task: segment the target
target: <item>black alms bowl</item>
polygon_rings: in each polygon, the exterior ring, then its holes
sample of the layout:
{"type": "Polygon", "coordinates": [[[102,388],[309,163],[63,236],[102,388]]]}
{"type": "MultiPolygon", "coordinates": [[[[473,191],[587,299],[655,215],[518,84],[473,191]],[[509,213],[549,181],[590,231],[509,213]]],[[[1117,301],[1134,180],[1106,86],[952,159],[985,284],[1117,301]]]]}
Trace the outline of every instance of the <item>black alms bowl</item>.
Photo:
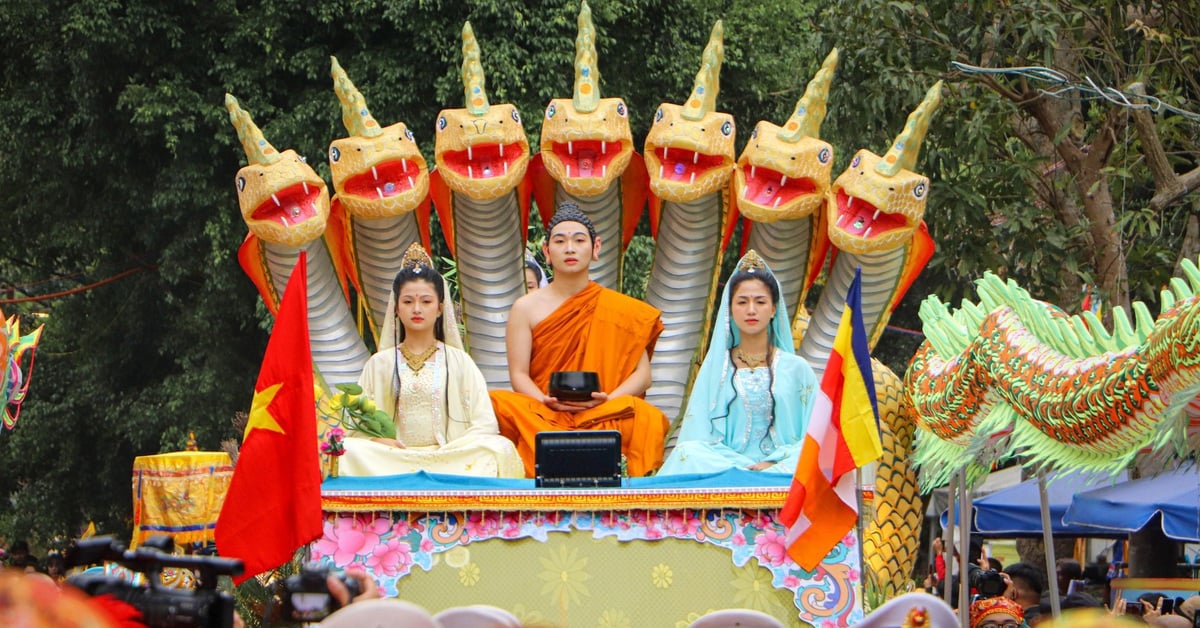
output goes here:
{"type": "Polygon", "coordinates": [[[597,372],[583,371],[561,371],[552,373],[549,382],[549,395],[561,401],[586,401],[592,399],[591,393],[600,391],[597,372]]]}

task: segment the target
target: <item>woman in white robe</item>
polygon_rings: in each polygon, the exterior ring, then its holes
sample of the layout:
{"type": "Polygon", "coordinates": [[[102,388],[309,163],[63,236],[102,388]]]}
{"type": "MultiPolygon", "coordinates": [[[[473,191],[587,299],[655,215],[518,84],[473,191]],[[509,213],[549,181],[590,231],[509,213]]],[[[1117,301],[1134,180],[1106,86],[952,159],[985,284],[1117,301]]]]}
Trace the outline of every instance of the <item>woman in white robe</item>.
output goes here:
{"type": "Polygon", "coordinates": [[[482,373],[463,349],[452,305],[444,282],[419,244],[414,243],[406,254],[403,266],[394,283],[388,311],[394,314],[385,321],[380,338],[394,340],[368,360],[359,381],[364,394],[395,421],[396,439],[373,437],[352,431],[345,442],[345,451],[338,465],[341,476],[379,476],[425,471],[439,473],[493,477],[524,477],[524,466],[512,442],[501,436],[482,373]]]}

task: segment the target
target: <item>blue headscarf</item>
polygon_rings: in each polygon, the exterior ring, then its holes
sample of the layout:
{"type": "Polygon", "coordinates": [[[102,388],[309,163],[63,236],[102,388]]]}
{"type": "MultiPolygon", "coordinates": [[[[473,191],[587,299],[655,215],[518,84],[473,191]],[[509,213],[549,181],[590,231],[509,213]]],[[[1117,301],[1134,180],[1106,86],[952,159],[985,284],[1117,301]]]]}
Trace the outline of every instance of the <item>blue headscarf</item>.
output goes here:
{"type": "MultiPolygon", "coordinates": [[[[686,413],[709,421],[723,415],[734,397],[732,375],[735,368],[730,355],[731,348],[740,344],[740,332],[730,316],[730,304],[733,287],[732,276],[724,287],[717,316],[706,355],[694,382],[686,413]]],[[[752,250],[740,259],[734,275],[744,271],[763,281],[774,285],[779,298],[769,328],[769,340],[776,354],[780,353],[795,354],[787,309],[778,280],[757,253],[752,250]]]]}

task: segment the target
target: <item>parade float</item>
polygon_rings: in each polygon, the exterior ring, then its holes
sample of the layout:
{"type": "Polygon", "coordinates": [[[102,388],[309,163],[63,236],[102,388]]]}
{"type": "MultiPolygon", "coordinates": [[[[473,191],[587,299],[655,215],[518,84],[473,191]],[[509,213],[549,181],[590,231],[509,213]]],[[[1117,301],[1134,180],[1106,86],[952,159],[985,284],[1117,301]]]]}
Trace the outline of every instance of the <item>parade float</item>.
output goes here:
{"type": "MultiPolygon", "coordinates": [[[[307,257],[308,319],[322,433],[337,426],[337,385],[355,381],[382,327],[390,283],[409,244],[441,236],[454,258],[467,346],[491,388],[509,388],[503,336],[507,310],[525,290],[522,280],[531,197],[544,221],[563,199],[579,202],[609,246],[592,271],[597,282],[617,288],[623,273],[622,253],[646,210],[656,249],[646,280],[646,301],[661,310],[665,329],[651,362],[654,383],[646,397],[677,423],[704,350],[723,257],[739,222],[744,226],[743,247],[756,247],[779,273],[789,303],[801,303],[832,254],[825,291],[811,314],[796,306],[797,351],[819,372],[825,368],[855,268],[863,267],[863,305],[870,344],[877,341],[892,311],[933,251],[922,220],[931,182],[915,170],[922,138],[941,97],[941,83],[932,87],[883,157],[862,148],[837,180],[832,180],[834,147],[818,138],[838,54],[831,52],[784,124],[758,122],[740,158],[735,158],[736,121],[717,107],[724,48],[721,22],[712,29],[692,91],[681,104],[664,103],[655,111],[642,156],[635,151],[624,100],[601,97],[594,27],[586,3],[579,16],[573,97],[552,100],[544,110],[539,154],[531,155],[522,116],[513,105],[488,101],[482,48],[469,24],[462,29],[464,108],[443,110],[435,122],[435,168],[430,172],[405,122],[381,127],[343,67],[333,59],[331,74],[348,136],[333,142],[328,152],[334,192],[294,151],[276,149],[233,95],[225,103],[249,163],[235,177],[238,199],[249,233],[238,257],[273,314],[301,252],[307,257]]],[[[916,478],[907,461],[914,426],[897,376],[876,360],[873,366],[885,451],[874,490],[864,491],[868,521],[845,536],[815,569],[803,570],[788,556],[779,514],[791,480],[741,470],[704,478],[638,477],[607,489],[534,489],[532,480],[493,480],[424,474],[372,478],[328,477],[323,484],[324,536],[309,547],[311,559],[336,566],[364,565],[389,594],[418,600],[432,611],[468,601],[503,606],[525,619],[569,625],[673,625],[721,608],[748,607],[768,612],[786,623],[847,626],[863,618],[866,582],[886,595],[904,588],[915,557],[921,514],[916,478]]]]}

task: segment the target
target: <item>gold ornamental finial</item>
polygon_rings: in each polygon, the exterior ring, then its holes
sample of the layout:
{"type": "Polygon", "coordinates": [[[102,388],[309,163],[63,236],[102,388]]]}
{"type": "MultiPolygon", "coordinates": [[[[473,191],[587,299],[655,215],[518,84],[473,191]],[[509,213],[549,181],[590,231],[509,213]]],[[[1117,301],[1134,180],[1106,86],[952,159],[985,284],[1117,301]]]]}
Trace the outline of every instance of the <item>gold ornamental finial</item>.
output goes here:
{"type": "Polygon", "coordinates": [[[838,60],[838,51],[835,47],[827,56],[818,71],[808,85],[793,114],[778,136],[782,141],[797,142],[804,137],[819,139],[820,127],[826,115],[829,90],[838,60]]]}
{"type": "Polygon", "coordinates": [[[408,248],[405,253],[402,260],[402,268],[411,268],[421,266],[432,268],[433,263],[431,258],[423,247],[419,242],[413,242],[408,248]]]}
{"type": "Polygon", "coordinates": [[[921,104],[910,114],[902,131],[896,138],[888,153],[876,164],[875,171],[886,176],[894,176],[902,170],[913,170],[924,138],[933,115],[941,103],[943,82],[939,80],[926,94],[921,104]]]}
{"type": "Polygon", "coordinates": [[[755,250],[751,249],[745,254],[739,262],[737,270],[751,273],[768,270],[765,261],[755,250]]]}
{"type": "Polygon", "coordinates": [[[331,74],[334,84],[335,92],[341,104],[343,123],[348,132],[353,136],[372,137],[380,136],[383,132],[379,124],[370,113],[365,103],[365,99],[350,79],[335,57],[331,57],[331,74]]]}

